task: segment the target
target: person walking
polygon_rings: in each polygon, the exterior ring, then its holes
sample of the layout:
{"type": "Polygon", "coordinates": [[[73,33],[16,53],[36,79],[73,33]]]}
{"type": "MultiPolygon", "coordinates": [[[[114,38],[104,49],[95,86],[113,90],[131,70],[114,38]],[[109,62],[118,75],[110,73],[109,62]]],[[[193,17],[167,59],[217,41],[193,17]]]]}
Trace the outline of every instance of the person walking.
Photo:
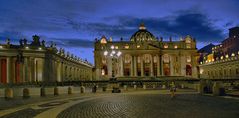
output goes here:
{"type": "Polygon", "coordinates": [[[175,98],[175,94],[176,90],[175,83],[173,81],[170,85],[171,98],[175,98]]]}

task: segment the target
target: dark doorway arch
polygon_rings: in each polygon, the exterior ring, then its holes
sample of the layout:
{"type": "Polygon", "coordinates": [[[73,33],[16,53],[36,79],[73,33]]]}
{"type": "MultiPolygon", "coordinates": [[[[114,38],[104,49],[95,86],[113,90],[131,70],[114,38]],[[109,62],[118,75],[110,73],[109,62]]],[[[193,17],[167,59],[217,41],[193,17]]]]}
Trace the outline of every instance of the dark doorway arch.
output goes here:
{"type": "Polygon", "coordinates": [[[191,76],[192,74],[192,66],[189,64],[187,64],[186,67],[186,75],[191,76]]]}

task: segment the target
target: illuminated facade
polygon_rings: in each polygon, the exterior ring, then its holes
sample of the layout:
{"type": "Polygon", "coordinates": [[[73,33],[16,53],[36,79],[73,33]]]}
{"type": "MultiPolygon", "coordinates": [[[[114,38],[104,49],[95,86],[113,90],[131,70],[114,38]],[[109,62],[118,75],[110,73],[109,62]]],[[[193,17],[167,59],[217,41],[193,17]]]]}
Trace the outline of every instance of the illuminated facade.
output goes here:
{"type": "Polygon", "coordinates": [[[51,44],[51,46],[47,47],[44,40],[40,42],[40,38],[35,35],[32,42],[28,43],[26,39],[20,40],[20,45],[15,45],[11,44],[9,38],[5,44],[0,44],[0,84],[18,84],[25,83],[48,82],[57,82],[79,80],[91,80],[92,76],[92,65],[86,61],[83,60],[69,53],[65,53],[64,49],[57,50],[55,44],[51,44]]]}
{"type": "Polygon", "coordinates": [[[113,76],[114,76],[120,79],[132,78],[137,79],[145,79],[153,77],[172,76],[186,76],[190,77],[197,78],[197,61],[196,57],[198,56],[196,46],[196,41],[191,36],[187,36],[183,38],[178,41],[172,41],[171,37],[168,41],[163,41],[163,38],[157,39],[153,34],[149,32],[143,24],[141,24],[138,31],[133,34],[129,41],[125,41],[122,39],[119,41],[113,41],[112,38],[108,39],[103,36],[100,40],[96,40],[95,45],[94,55],[95,61],[95,71],[97,80],[104,79],[108,79],[113,76]],[[115,58],[113,54],[117,53],[115,58]]]}
{"type": "Polygon", "coordinates": [[[239,78],[239,45],[238,47],[239,41],[239,27],[236,27],[229,29],[229,37],[222,41],[222,43],[213,47],[212,48],[212,53],[205,56],[203,61],[201,61],[199,66],[200,68],[200,75],[202,78],[221,79],[228,79],[239,78]]]}

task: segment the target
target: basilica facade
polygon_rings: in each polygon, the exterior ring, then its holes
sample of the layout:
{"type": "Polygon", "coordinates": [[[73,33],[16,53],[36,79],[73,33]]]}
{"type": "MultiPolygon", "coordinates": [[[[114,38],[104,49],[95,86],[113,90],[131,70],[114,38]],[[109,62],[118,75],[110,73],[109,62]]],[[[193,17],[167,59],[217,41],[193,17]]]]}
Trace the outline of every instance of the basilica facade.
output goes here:
{"type": "Polygon", "coordinates": [[[198,72],[197,63],[197,59],[198,55],[196,47],[196,41],[189,35],[182,38],[177,41],[173,41],[171,37],[167,41],[162,38],[158,38],[148,31],[144,24],[141,24],[138,31],[135,32],[128,41],[121,39],[119,41],[115,41],[111,38],[107,39],[104,35],[100,40],[96,39],[95,44],[94,56],[95,62],[95,79],[100,80],[108,79],[112,77],[117,77],[117,79],[143,79],[158,78],[168,76],[176,76],[196,78],[198,77],[197,70],[198,72]]]}

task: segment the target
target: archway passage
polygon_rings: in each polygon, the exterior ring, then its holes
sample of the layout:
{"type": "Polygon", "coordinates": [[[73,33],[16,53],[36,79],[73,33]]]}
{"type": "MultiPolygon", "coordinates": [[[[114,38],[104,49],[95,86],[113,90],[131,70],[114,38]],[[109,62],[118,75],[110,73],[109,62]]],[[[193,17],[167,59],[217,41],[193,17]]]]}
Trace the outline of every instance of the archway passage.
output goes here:
{"type": "Polygon", "coordinates": [[[164,64],[163,67],[165,77],[166,76],[170,76],[170,69],[169,64],[164,64]]]}
{"type": "Polygon", "coordinates": [[[130,74],[130,64],[125,63],[124,66],[124,76],[130,76],[131,72],[130,74]]]}
{"type": "Polygon", "coordinates": [[[1,59],[1,82],[2,84],[6,84],[7,82],[7,70],[6,72],[7,67],[6,63],[6,59],[1,59]]]}
{"type": "Polygon", "coordinates": [[[192,74],[192,69],[191,65],[187,64],[186,67],[186,75],[187,75],[191,76],[192,74]]]}

